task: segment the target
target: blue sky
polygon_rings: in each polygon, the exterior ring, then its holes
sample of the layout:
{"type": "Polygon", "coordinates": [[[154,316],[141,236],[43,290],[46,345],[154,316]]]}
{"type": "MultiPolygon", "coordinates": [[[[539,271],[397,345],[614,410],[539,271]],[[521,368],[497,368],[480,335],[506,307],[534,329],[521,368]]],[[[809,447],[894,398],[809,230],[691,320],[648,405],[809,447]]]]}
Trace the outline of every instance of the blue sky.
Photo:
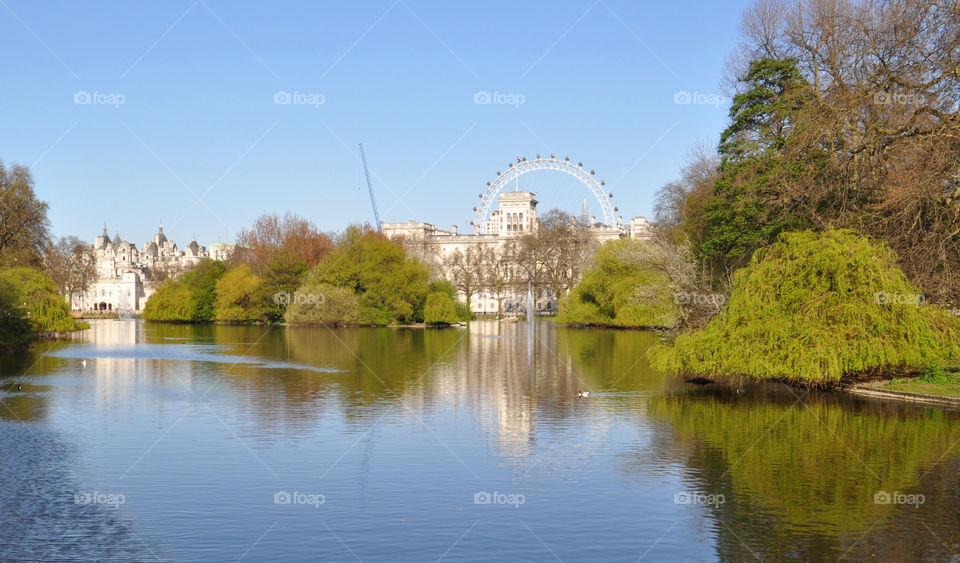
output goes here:
{"type": "MultiPolygon", "coordinates": [[[[445,227],[455,223],[464,229],[486,183],[517,156],[556,153],[582,162],[605,180],[624,216],[650,215],[654,192],[676,176],[688,149],[699,141],[714,144],[726,121],[728,102],[715,103],[726,57],[738,43],[737,24],[747,1],[678,3],[595,0],[561,2],[423,2],[416,0],[353,2],[243,2],[176,0],[143,3],[0,0],[0,51],[5,53],[0,105],[0,159],[31,166],[39,196],[49,203],[54,233],[91,239],[106,225],[140,246],[163,220],[166,232],[184,245],[195,234],[202,244],[228,240],[263,212],[293,210],[331,231],[373,218],[358,159],[357,143],[365,144],[382,218],[386,221],[424,220],[445,227]],[[497,93],[514,104],[474,104],[477,92],[497,93]],[[274,104],[277,92],[299,93],[294,104],[274,104]],[[675,104],[676,92],[698,93],[697,103],[675,104]]],[[[536,192],[542,209],[559,207],[578,213],[587,190],[563,174],[546,172],[524,175],[520,187],[536,192]]]]}

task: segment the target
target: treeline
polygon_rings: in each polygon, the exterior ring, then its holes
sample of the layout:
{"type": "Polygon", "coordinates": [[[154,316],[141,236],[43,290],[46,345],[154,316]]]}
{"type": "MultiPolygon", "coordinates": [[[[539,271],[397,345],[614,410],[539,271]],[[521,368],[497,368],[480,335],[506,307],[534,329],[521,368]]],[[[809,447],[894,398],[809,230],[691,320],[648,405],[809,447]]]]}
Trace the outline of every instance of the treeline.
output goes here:
{"type": "Polygon", "coordinates": [[[715,151],[702,148],[693,152],[679,179],[664,186],[656,196],[658,238],[602,252],[567,301],[567,320],[595,324],[650,324],[659,308],[673,307],[673,326],[682,333],[673,346],[654,351],[655,364],[671,371],[721,376],[745,375],[820,383],[903,372],[958,359],[958,321],[943,310],[960,304],[960,118],[956,93],[960,90],[960,13],[955,6],[922,0],[854,2],[764,0],[745,13],[742,26],[745,41],[731,59],[730,82],[734,90],[729,122],[715,151]],[[660,280],[673,294],[672,304],[650,291],[660,280]],[[649,309],[635,321],[638,305],[649,309]]]}
{"type": "Polygon", "coordinates": [[[5,350],[22,347],[45,333],[72,331],[87,328],[86,324],[73,319],[64,295],[85,290],[95,275],[95,267],[83,244],[74,237],[54,241],[49,234],[48,205],[36,196],[32,175],[27,167],[19,165],[8,167],[0,159],[0,349],[5,350]]]}
{"type": "Polygon", "coordinates": [[[309,221],[288,212],[284,217],[273,214],[262,215],[253,227],[240,233],[236,252],[226,263],[207,260],[177,278],[168,280],[148,300],[143,313],[146,320],[173,322],[287,323],[313,325],[383,325],[422,322],[440,324],[470,320],[469,307],[457,300],[456,288],[448,281],[432,280],[432,271],[426,263],[407,254],[406,249],[367,227],[351,226],[335,238],[322,233],[309,221]]]}

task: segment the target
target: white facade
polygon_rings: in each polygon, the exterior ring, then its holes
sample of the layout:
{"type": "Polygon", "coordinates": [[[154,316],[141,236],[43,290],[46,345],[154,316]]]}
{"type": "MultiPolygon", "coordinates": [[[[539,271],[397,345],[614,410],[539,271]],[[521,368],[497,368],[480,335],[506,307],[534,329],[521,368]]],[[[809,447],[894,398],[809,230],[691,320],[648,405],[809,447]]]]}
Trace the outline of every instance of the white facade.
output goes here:
{"type": "Polygon", "coordinates": [[[97,311],[140,312],[154,290],[154,281],[151,276],[162,270],[169,275],[175,275],[190,268],[206,258],[221,260],[227,259],[234,245],[222,244],[211,245],[210,251],[193,240],[182,251],[174,241],[167,239],[161,225],[157,233],[138,250],[134,244],[120,238],[117,233],[111,241],[105,226],[102,234],[96,237],[90,248],[95,258],[98,278],[87,293],[74,297],[70,308],[82,312],[97,311]]]}
{"type": "MultiPolygon", "coordinates": [[[[410,251],[435,264],[445,278],[452,277],[442,269],[446,258],[458,250],[464,253],[470,248],[491,248],[501,256],[506,245],[524,235],[535,233],[539,225],[536,207],[538,203],[534,192],[500,192],[497,209],[491,212],[489,220],[485,224],[484,234],[459,234],[456,224],[448,231],[440,229],[431,224],[412,220],[404,223],[383,223],[383,233],[389,238],[400,242],[410,251]]],[[[598,223],[592,216],[586,229],[591,239],[598,243],[625,238],[646,239],[653,235],[653,227],[643,216],[631,219],[628,229],[624,229],[622,216],[615,227],[598,223]]],[[[474,295],[470,302],[474,314],[497,314],[500,304],[498,297],[487,290],[474,295]]],[[[526,309],[527,288],[514,288],[502,297],[504,314],[521,313],[526,309]]],[[[535,297],[537,311],[556,311],[556,299],[549,290],[541,289],[535,297]]]]}

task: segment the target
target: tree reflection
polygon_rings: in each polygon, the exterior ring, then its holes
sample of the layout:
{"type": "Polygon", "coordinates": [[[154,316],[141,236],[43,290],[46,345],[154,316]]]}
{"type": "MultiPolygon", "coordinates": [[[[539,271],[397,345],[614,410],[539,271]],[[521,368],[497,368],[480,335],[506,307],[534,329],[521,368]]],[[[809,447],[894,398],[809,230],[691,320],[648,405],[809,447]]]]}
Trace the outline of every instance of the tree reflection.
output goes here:
{"type": "MultiPolygon", "coordinates": [[[[941,529],[936,535],[956,541],[955,519],[940,523],[939,515],[950,510],[943,493],[930,490],[934,478],[924,476],[932,466],[931,476],[943,471],[944,459],[956,476],[955,446],[960,438],[960,423],[956,414],[934,409],[854,400],[842,395],[797,393],[801,401],[788,392],[765,397],[763,387],[750,396],[722,393],[681,393],[650,399],[650,415],[669,422],[673,432],[673,451],[695,470],[695,479],[703,492],[724,494],[727,502],[711,510],[717,521],[718,547],[722,559],[771,559],[794,558],[810,559],[835,558],[847,552],[856,559],[877,552],[902,553],[902,528],[907,527],[915,536],[925,536],[921,551],[943,556],[946,548],[933,544],[924,526],[941,529]],[[880,491],[922,494],[930,489],[925,503],[919,506],[875,503],[875,495],[880,491]]],[[[956,496],[955,484],[949,495],[956,496]]]]}

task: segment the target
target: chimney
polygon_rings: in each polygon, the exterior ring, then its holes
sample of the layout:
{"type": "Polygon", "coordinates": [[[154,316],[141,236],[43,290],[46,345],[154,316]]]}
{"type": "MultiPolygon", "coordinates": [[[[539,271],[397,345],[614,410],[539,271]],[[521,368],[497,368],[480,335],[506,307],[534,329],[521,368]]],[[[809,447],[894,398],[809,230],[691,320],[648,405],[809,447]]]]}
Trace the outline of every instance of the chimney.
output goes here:
{"type": "Polygon", "coordinates": [[[453,235],[457,235],[458,233],[458,227],[455,223],[453,226],[452,224],[452,233],[453,235]]]}

